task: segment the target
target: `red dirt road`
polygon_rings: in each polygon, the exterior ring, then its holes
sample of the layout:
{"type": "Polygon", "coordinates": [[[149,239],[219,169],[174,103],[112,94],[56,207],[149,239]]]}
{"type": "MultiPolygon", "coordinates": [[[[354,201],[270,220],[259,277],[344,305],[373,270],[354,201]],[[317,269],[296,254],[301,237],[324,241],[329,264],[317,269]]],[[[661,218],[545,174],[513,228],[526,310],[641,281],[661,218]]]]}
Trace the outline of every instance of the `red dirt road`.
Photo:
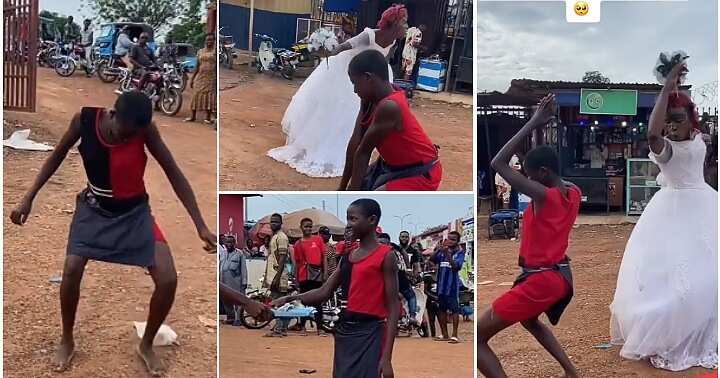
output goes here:
{"type": "MultiPolygon", "coordinates": [[[[79,154],[73,149],[65,162],[37,197],[28,223],[22,227],[11,225],[8,216],[34,178],[48,153],[20,151],[4,148],[4,157],[4,346],[4,377],[41,377],[60,376],[51,372],[50,361],[60,337],[59,285],[48,281],[51,277],[61,274],[65,253],[66,237],[73,211],[75,194],[83,188],[86,180],[79,154]]],[[[166,322],[178,335],[179,346],[163,348],[159,351],[168,364],[168,377],[216,377],[216,332],[202,325],[197,316],[213,319],[216,308],[216,256],[207,254],[196,235],[193,225],[156,162],[150,157],[145,178],[155,216],[169,241],[179,275],[175,304],[166,322]]],[[[76,355],[71,369],[61,377],[144,377],[148,375],[133,350],[138,340],[131,322],[145,320],[153,287],[152,281],[141,269],[91,262],[86,269],[76,323],[76,355]]],[[[65,80],[48,69],[38,69],[38,112],[34,114],[6,112],[3,134],[6,139],[19,123],[32,129],[31,138],[55,145],[67,127],[72,116],[83,106],[113,106],[115,85],[103,84],[96,78],[85,78],[79,74],[65,80]]],[[[180,122],[188,114],[190,94],[186,92],[184,109],[173,119],[156,114],[155,118],[165,141],[194,188],[201,210],[212,230],[216,223],[216,154],[203,152],[214,149],[216,133],[207,126],[180,122]]]]}
{"type": "MultiPolygon", "coordinates": [[[[326,179],[308,177],[297,172],[288,166],[265,156],[269,149],[284,145],[285,137],[282,131],[281,122],[285,110],[301,82],[299,78],[289,82],[278,75],[273,77],[268,74],[259,75],[245,66],[237,66],[232,72],[223,68],[220,72],[220,190],[269,190],[274,191],[297,190],[337,190],[339,178],[326,179]]],[[[444,175],[440,190],[457,191],[471,191],[473,187],[472,160],[473,135],[472,126],[473,113],[471,107],[415,98],[411,107],[433,142],[441,146],[440,157],[443,163],[444,175]]]]}
{"type": "MultiPolygon", "coordinates": [[[[623,360],[619,356],[619,346],[606,350],[593,348],[597,345],[609,342],[609,306],[614,294],[618,271],[627,239],[632,229],[632,225],[616,226],[582,226],[573,230],[568,255],[572,258],[575,295],[558,326],[551,328],[583,377],[695,377],[711,372],[700,368],[675,373],[653,368],[648,362],[623,360]]],[[[562,377],[562,369],[531,335],[518,325],[503,331],[491,340],[491,347],[497,354],[509,377],[562,377]]],[[[478,282],[493,280],[491,285],[478,285],[479,314],[484,312],[492,301],[510,287],[497,285],[502,282],[512,282],[517,274],[516,268],[519,242],[503,240],[488,241],[486,237],[486,217],[481,216],[479,223],[478,282]]]]}
{"type": "MultiPolygon", "coordinates": [[[[320,378],[331,377],[334,345],[332,336],[322,337],[310,332],[308,336],[300,336],[292,333],[287,338],[268,338],[262,337],[268,330],[249,330],[244,328],[223,325],[220,329],[220,377],[246,376],[251,377],[307,377],[320,378]],[[298,373],[302,369],[314,369],[318,371],[311,375],[298,373]]],[[[463,342],[456,345],[424,339],[414,336],[410,338],[402,337],[395,341],[393,353],[393,369],[396,377],[435,378],[460,378],[473,377],[473,322],[471,318],[471,322],[460,322],[459,337],[463,342]]]]}

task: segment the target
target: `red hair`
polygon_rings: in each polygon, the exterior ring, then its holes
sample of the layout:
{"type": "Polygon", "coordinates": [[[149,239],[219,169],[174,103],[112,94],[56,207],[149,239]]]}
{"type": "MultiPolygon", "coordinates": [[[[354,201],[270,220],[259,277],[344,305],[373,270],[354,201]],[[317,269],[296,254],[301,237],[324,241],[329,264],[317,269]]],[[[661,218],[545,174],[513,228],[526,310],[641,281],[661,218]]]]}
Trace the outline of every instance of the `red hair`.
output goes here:
{"type": "Polygon", "coordinates": [[[400,20],[408,16],[407,10],[404,5],[400,4],[394,4],[384,11],[377,25],[379,29],[385,29],[390,27],[397,23],[400,20]]]}
{"type": "Polygon", "coordinates": [[[698,130],[700,129],[698,113],[697,114],[696,106],[693,102],[691,98],[684,92],[677,91],[670,94],[668,101],[668,108],[666,111],[672,108],[683,108],[686,110],[691,122],[694,129],[698,130]]]}

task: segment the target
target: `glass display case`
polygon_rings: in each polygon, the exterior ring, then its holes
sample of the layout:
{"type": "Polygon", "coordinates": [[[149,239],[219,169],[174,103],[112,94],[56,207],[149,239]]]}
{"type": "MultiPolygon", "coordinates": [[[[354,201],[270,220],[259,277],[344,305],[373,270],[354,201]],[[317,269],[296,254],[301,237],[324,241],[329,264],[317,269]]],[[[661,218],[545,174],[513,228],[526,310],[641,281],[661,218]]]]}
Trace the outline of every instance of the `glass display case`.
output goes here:
{"type": "Polygon", "coordinates": [[[626,215],[640,215],[649,202],[652,197],[660,188],[657,182],[657,177],[660,172],[659,167],[649,159],[645,158],[631,158],[627,160],[626,201],[626,215]]]}

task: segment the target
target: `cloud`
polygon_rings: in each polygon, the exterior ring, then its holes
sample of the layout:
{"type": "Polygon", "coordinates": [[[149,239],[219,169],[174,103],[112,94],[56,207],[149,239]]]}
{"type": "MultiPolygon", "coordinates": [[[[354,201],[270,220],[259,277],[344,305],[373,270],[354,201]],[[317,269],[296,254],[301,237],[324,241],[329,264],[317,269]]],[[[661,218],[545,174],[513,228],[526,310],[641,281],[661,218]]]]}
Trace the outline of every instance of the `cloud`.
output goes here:
{"type": "Polygon", "coordinates": [[[505,91],[513,78],[529,78],[543,80],[580,80],[586,71],[598,70],[615,82],[655,82],[652,70],[659,52],[683,49],[690,55],[688,83],[697,86],[717,80],[717,3],[692,0],[688,3],[632,3],[610,2],[603,3],[603,20],[596,24],[570,24],[564,21],[563,3],[482,2],[478,4],[477,38],[478,42],[477,67],[478,89],[505,91]],[[709,9],[696,6],[697,4],[710,5],[709,9]]]}

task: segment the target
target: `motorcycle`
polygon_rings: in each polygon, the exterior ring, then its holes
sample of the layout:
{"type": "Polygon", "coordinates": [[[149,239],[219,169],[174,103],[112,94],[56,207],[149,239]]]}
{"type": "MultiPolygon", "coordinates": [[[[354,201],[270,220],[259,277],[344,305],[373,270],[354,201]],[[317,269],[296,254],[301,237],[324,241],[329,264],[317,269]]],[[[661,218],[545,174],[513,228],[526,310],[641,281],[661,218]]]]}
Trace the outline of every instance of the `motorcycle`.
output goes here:
{"type": "MultiPolygon", "coordinates": [[[[160,110],[165,114],[169,116],[173,116],[177,114],[181,108],[183,99],[181,90],[178,84],[178,78],[172,76],[171,71],[155,67],[149,72],[149,76],[142,91],[154,102],[155,108],[160,110]]],[[[122,92],[130,91],[139,87],[140,76],[133,74],[128,68],[122,68],[122,76],[120,86],[122,92]]]]}
{"type": "Polygon", "coordinates": [[[186,88],[189,81],[189,76],[190,70],[189,65],[189,61],[177,62],[178,61],[171,62],[167,62],[163,63],[163,67],[168,73],[173,80],[173,84],[183,92],[184,92],[186,88]]]}
{"type": "Polygon", "coordinates": [[[57,57],[54,68],[57,74],[63,77],[68,77],[74,74],[78,66],[86,71],[87,76],[95,74],[95,69],[93,61],[93,56],[96,49],[91,49],[91,56],[86,57],[84,48],[73,43],[68,43],[63,46],[63,53],[57,57]]]}
{"type": "Polygon", "coordinates": [[[300,54],[291,50],[280,48],[273,48],[273,45],[278,42],[274,38],[264,34],[255,34],[255,36],[261,40],[256,61],[256,66],[259,74],[265,71],[280,72],[281,76],[288,80],[292,80],[298,64],[300,54]]]}
{"type": "Polygon", "coordinates": [[[57,58],[60,54],[60,46],[56,42],[52,41],[41,41],[38,51],[37,58],[37,62],[38,66],[43,67],[55,67],[55,62],[57,58]]]}
{"type": "Polygon", "coordinates": [[[219,64],[224,66],[229,69],[233,69],[233,61],[236,56],[234,51],[235,45],[232,35],[224,35],[222,34],[224,27],[221,27],[218,32],[220,40],[219,59],[219,64]]]}
{"type": "Polygon", "coordinates": [[[114,54],[109,57],[103,57],[99,59],[96,63],[96,69],[97,75],[100,80],[105,83],[112,83],[121,78],[122,76],[122,72],[121,68],[126,66],[120,57],[114,54]]]}
{"type": "Polygon", "coordinates": [[[319,65],[321,60],[320,56],[314,54],[310,51],[309,46],[308,39],[304,38],[290,46],[290,50],[298,54],[298,61],[299,65],[306,66],[315,67],[319,65]]]}

